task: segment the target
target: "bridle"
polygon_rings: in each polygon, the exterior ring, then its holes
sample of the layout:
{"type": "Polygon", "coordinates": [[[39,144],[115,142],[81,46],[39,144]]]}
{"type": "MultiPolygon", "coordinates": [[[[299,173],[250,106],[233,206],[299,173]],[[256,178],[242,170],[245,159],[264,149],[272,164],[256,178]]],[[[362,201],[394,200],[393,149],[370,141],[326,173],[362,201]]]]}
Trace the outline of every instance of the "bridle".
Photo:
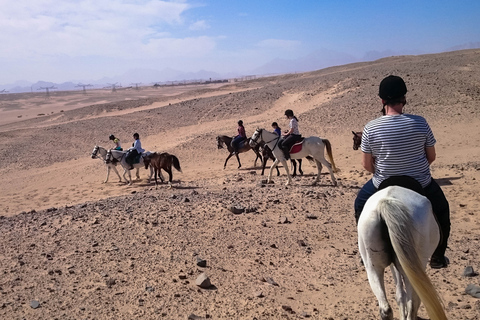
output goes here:
{"type": "Polygon", "coordinates": [[[98,154],[99,148],[98,146],[95,146],[93,150],[91,155],[93,159],[94,159],[98,158],[98,154]]]}
{"type": "Polygon", "coordinates": [[[257,139],[258,140],[260,137],[261,141],[264,141],[266,145],[271,142],[276,140],[275,144],[273,148],[271,148],[272,153],[273,151],[278,145],[280,138],[280,136],[278,136],[273,139],[269,141],[265,141],[263,138],[263,130],[265,129],[256,129],[255,133],[256,132],[260,133],[259,134],[255,139],[251,139],[255,144],[256,146],[258,143],[257,139]]]}

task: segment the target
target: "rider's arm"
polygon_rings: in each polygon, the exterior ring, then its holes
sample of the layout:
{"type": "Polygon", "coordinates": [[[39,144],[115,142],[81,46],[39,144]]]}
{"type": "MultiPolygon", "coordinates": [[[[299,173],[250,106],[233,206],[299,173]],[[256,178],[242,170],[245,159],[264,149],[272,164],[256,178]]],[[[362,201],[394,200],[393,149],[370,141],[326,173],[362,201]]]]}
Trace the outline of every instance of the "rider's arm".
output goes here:
{"type": "Polygon", "coordinates": [[[373,173],[375,172],[374,159],[374,157],[369,153],[365,153],[363,152],[362,160],[362,164],[365,169],[370,172],[373,173]]]}
{"type": "Polygon", "coordinates": [[[425,149],[426,153],[426,157],[429,164],[430,164],[436,159],[436,155],[435,148],[434,146],[430,147],[426,147],[425,149]]]}
{"type": "Polygon", "coordinates": [[[283,134],[285,136],[287,136],[293,133],[294,129],[293,128],[289,128],[291,129],[283,134]]]}

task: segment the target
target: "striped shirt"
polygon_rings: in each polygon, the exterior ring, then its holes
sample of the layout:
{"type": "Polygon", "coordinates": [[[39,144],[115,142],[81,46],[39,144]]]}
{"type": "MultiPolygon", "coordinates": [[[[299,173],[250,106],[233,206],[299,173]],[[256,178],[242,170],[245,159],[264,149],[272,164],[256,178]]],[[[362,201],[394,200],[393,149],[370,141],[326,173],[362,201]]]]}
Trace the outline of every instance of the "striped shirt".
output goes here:
{"type": "Polygon", "coordinates": [[[432,132],[428,124],[424,118],[417,115],[403,114],[401,115],[386,115],[371,121],[365,126],[362,136],[361,149],[364,153],[371,154],[374,158],[375,172],[373,178],[373,183],[377,188],[383,180],[393,176],[406,175],[416,179],[424,188],[430,183],[431,179],[430,167],[426,155],[425,147],[434,147],[436,141],[432,132]]]}

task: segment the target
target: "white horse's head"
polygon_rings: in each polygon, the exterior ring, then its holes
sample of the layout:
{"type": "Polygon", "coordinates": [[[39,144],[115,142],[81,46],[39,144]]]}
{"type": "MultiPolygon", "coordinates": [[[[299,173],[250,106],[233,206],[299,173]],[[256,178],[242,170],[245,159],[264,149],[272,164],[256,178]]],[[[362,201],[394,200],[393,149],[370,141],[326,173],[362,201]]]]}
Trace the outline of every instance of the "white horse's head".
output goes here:
{"type": "Polygon", "coordinates": [[[95,146],[93,150],[91,155],[92,159],[96,159],[98,156],[99,146],[95,146]]]}
{"type": "Polygon", "coordinates": [[[255,147],[258,144],[263,141],[262,134],[262,132],[264,129],[257,128],[251,138],[249,143],[251,147],[255,147]]]}

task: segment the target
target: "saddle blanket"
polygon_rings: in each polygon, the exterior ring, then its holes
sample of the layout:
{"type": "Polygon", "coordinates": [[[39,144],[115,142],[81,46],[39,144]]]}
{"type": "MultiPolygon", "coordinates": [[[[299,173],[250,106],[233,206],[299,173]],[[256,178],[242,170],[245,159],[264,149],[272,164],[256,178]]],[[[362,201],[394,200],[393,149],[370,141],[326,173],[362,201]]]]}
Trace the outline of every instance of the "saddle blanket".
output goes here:
{"type": "Polygon", "coordinates": [[[290,154],[292,154],[300,152],[302,149],[303,138],[302,141],[296,143],[292,146],[290,150],[290,154]]]}

